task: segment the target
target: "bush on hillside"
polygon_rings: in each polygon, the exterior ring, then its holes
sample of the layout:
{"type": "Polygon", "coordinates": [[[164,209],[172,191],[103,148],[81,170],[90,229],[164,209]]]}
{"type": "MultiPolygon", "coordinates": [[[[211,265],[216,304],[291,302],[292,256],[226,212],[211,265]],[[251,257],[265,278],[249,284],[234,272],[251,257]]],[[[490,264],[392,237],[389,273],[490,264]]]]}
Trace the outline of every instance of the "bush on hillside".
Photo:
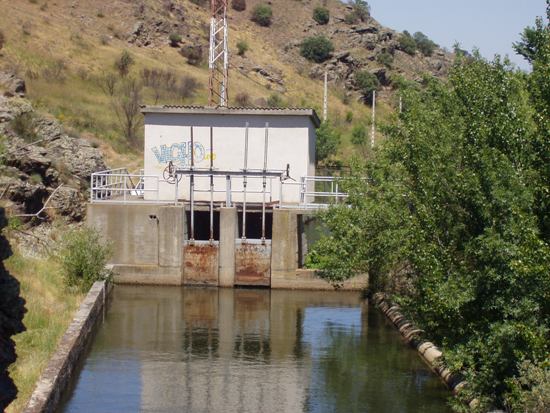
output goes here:
{"type": "Polygon", "coordinates": [[[317,163],[325,161],[332,155],[336,154],[341,138],[340,133],[332,126],[330,122],[326,121],[321,124],[321,125],[316,132],[317,137],[316,150],[316,159],[317,163]]]}
{"type": "Polygon", "coordinates": [[[414,55],[416,53],[417,47],[416,42],[413,37],[412,37],[408,31],[404,31],[399,37],[398,41],[399,43],[399,50],[400,50],[410,55],[414,55]]]}
{"type": "Polygon", "coordinates": [[[363,146],[367,144],[367,130],[363,124],[358,124],[353,127],[352,131],[351,140],[352,144],[359,146],[363,146]]]}
{"type": "Polygon", "coordinates": [[[349,3],[352,7],[352,11],[346,15],[344,20],[348,24],[354,24],[360,21],[367,21],[370,15],[370,7],[366,0],[353,0],[349,3]]]}
{"type": "Polygon", "coordinates": [[[302,43],[300,47],[300,52],[302,56],[311,61],[318,63],[325,61],[331,54],[334,50],[334,47],[331,41],[324,36],[320,35],[306,38],[302,43]]]}
{"type": "Polygon", "coordinates": [[[171,33],[169,37],[170,45],[172,47],[178,47],[178,46],[182,40],[182,36],[180,34],[176,33],[171,33]]]}
{"type": "Polygon", "coordinates": [[[245,92],[239,92],[235,97],[235,101],[238,106],[241,107],[248,107],[252,106],[251,99],[251,98],[249,94],[245,92]]]}
{"type": "Polygon", "coordinates": [[[135,63],[134,59],[128,51],[124,50],[121,54],[116,60],[114,65],[120,76],[123,77],[128,76],[131,66],[135,63]]]}
{"type": "Polygon", "coordinates": [[[245,54],[249,49],[248,43],[246,41],[242,40],[237,43],[238,55],[240,56],[244,56],[245,54]]]}
{"type": "Polygon", "coordinates": [[[105,279],[108,274],[105,269],[107,262],[111,255],[111,245],[104,241],[98,231],[84,227],[79,229],[70,231],[63,236],[59,256],[64,272],[65,281],[68,286],[78,288],[84,291],[88,290],[95,281],[105,279]]]}
{"type": "Polygon", "coordinates": [[[417,32],[412,36],[415,41],[417,49],[425,56],[431,56],[438,45],[430,39],[424,34],[421,32],[417,32]]]}
{"type": "Polygon", "coordinates": [[[266,27],[271,25],[272,21],[273,14],[271,6],[264,4],[258,4],[253,10],[251,20],[258,24],[258,25],[266,27]]]}
{"type": "Polygon", "coordinates": [[[246,0],[232,0],[232,2],[231,4],[233,9],[237,11],[244,11],[246,8],[246,0]]]}
{"type": "Polygon", "coordinates": [[[188,64],[195,66],[199,66],[203,61],[204,56],[203,55],[203,50],[202,46],[198,45],[199,46],[191,45],[186,45],[180,49],[180,54],[186,58],[188,64]]]}
{"type": "Polygon", "coordinates": [[[195,77],[188,75],[184,75],[181,79],[179,83],[176,88],[176,93],[179,98],[183,100],[193,97],[200,88],[201,84],[195,77]]]}
{"type": "Polygon", "coordinates": [[[377,62],[384,65],[390,69],[393,63],[393,55],[387,51],[382,51],[384,52],[379,53],[376,57],[377,62]]]}
{"type": "Polygon", "coordinates": [[[3,31],[0,30],[0,50],[2,49],[5,43],[5,36],[3,32],[3,31]]]}
{"type": "Polygon", "coordinates": [[[322,25],[326,25],[329,21],[330,17],[330,13],[328,9],[324,7],[319,6],[314,9],[313,14],[313,18],[318,24],[322,25]]]}
{"type": "Polygon", "coordinates": [[[356,73],[355,78],[355,83],[357,87],[361,92],[365,98],[370,98],[372,92],[378,89],[380,85],[380,82],[375,74],[371,73],[367,70],[363,70],[356,73]]]}
{"type": "Polygon", "coordinates": [[[284,102],[282,98],[279,94],[275,93],[272,93],[268,98],[266,102],[267,106],[271,108],[279,108],[285,106],[284,102]]]}

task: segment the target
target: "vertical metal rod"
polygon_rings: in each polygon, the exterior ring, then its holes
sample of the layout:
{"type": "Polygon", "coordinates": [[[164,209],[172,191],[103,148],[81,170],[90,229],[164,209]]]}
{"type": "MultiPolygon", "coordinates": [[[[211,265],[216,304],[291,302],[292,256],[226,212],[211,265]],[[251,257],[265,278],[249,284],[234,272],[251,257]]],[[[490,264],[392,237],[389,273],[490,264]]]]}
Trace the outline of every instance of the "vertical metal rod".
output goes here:
{"type": "Polygon", "coordinates": [[[375,142],[375,125],[376,105],[376,89],[375,91],[374,89],[372,99],[373,97],[372,104],[372,121],[371,140],[371,148],[374,148],[375,142]]]}
{"type": "Polygon", "coordinates": [[[232,176],[228,175],[226,177],[226,207],[231,207],[232,202],[231,197],[231,177],[232,176]]]}
{"type": "Polygon", "coordinates": [[[179,182],[177,178],[177,173],[175,176],[175,201],[174,205],[177,206],[178,202],[179,183],[179,182]]]}
{"type": "Polygon", "coordinates": [[[324,89],[323,110],[323,122],[326,122],[328,118],[328,73],[329,72],[325,71],[324,76],[324,89]]]}
{"type": "MultiPolygon", "coordinates": [[[[213,175],[210,175],[210,243],[212,243],[214,238],[214,212],[213,207],[214,185],[214,179],[213,175]]],[[[210,130],[210,171],[214,170],[213,169],[213,128],[211,125],[210,130]]]]}
{"type": "MultiPolygon", "coordinates": [[[[191,232],[189,237],[192,242],[194,241],[194,174],[191,174],[190,177],[190,232],[191,232]]],[[[191,170],[195,169],[194,168],[194,130],[192,125],[191,128],[191,170]]]]}
{"type": "Polygon", "coordinates": [[[266,207],[265,203],[266,189],[266,176],[265,174],[267,170],[268,143],[269,139],[269,124],[270,123],[266,122],[265,127],[264,150],[264,166],[263,173],[264,171],[262,186],[262,235],[261,239],[263,245],[265,242],[265,230],[266,226],[265,221],[266,207]]]}
{"type": "Polygon", "coordinates": [[[402,113],[402,107],[403,109],[402,100],[402,96],[400,96],[399,99],[399,113],[402,113]]]}
{"type": "Polygon", "coordinates": [[[246,121],[245,128],[245,139],[244,162],[244,170],[245,174],[243,180],[243,201],[242,224],[242,241],[246,240],[246,206],[247,184],[247,178],[246,174],[247,170],[248,152],[249,125],[246,121]]]}

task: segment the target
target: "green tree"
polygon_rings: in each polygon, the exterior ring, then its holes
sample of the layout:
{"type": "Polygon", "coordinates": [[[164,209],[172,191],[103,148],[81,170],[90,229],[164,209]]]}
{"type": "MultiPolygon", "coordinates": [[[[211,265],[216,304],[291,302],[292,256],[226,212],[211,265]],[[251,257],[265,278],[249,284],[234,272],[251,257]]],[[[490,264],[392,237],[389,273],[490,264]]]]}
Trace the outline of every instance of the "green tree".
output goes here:
{"type": "Polygon", "coordinates": [[[252,21],[256,22],[258,25],[266,27],[271,25],[272,21],[273,14],[271,6],[264,4],[259,4],[253,9],[252,16],[252,21]]]}
{"type": "Polygon", "coordinates": [[[314,9],[313,14],[313,18],[318,24],[322,25],[326,25],[329,21],[330,17],[330,13],[328,9],[324,7],[319,6],[314,9]]]}
{"type": "Polygon", "coordinates": [[[413,34],[413,38],[416,44],[416,48],[425,56],[431,56],[437,46],[437,44],[431,40],[424,34],[421,32],[417,32],[413,34]]]}
{"type": "Polygon", "coordinates": [[[327,159],[330,155],[335,155],[337,150],[340,143],[341,138],[339,132],[328,122],[323,122],[316,132],[317,136],[316,150],[316,154],[317,162],[321,162],[327,159]]]}
{"type": "Polygon", "coordinates": [[[331,41],[324,36],[321,35],[305,38],[300,47],[300,51],[301,55],[307,59],[315,62],[320,63],[326,60],[331,54],[334,50],[334,47],[331,41]]]}
{"type": "Polygon", "coordinates": [[[534,69],[530,79],[498,60],[490,63],[475,55],[470,61],[458,61],[447,83],[431,79],[422,90],[403,89],[405,110],[396,123],[385,128],[388,139],[369,163],[355,167],[355,178],[347,181],[348,205],[330,208],[322,218],[331,233],[316,244],[308,258],[308,265],[319,268],[324,277],[338,284],[356,273],[368,271],[372,288],[386,290],[425,332],[425,336],[444,347],[447,362],[453,370],[462,372],[469,384],[460,397],[478,397],[480,410],[494,406],[502,408],[513,389],[511,380],[519,375],[519,363],[524,360],[545,360],[549,354],[550,312],[550,248],[540,220],[544,209],[541,186],[547,184],[548,130],[548,55],[543,50],[534,61],[534,69]]]}

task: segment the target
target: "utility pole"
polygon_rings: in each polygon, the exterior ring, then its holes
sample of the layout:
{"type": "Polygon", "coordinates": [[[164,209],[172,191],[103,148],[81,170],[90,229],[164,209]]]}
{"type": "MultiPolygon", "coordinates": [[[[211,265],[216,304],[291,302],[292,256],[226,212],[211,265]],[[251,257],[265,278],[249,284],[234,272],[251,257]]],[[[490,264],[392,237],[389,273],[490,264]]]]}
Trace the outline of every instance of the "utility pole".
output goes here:
{"type": "Polygon", "coordinates": [[[325,71],[324,76],[324,91],[323,112],[323,121],[326,122],[328,118],[328,73],[329,72],[325,71]]]}
{"type": "Polygon", "coordinates": [[[209,105],[226,107],[228,103],[228,69],[229,61],[227,10],[228,0],[211,0],[210,48],[209,49],[209,69],[210,73],[209,80],[209,105]]]}
{"type": "Polygon", "coordinates": [[[371,148],[374,148],[375,142],[375,128],[376,100],[376,92],[374,89],[372,97],[372,121],[371,140],[371,148]]]}

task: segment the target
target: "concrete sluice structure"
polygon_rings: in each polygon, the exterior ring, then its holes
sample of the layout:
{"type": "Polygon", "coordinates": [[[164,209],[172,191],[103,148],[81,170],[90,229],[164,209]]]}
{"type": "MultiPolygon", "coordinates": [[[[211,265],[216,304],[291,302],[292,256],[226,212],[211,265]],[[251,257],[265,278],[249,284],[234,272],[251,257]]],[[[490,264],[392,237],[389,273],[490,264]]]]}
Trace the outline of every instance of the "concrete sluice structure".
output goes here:
{"type": "MultiPolygon", "coordinates": [[[[115,282],[123,283],[221,286],[225,287],[244,286],[307,289],[333,289],[331,285],[303,267],[305,256],[312,241],[305,230],[315,211],[348,196],[339,190],[339,178],[315,176],[315,128],[320,124],[317,116],[312,109],[259,109],[184,107],[164,106],[160,107],[145,107],[145,144],[144,171],[139,174],[131,174],[123,169],[98,172],[91,176],[91,201],[88,205],[87,223],[101,232],[112,244],[115,282]]],[[[358,277],[344,283],[343,289],[360,289],[366,287],[366,277],[358,277]]]]}

